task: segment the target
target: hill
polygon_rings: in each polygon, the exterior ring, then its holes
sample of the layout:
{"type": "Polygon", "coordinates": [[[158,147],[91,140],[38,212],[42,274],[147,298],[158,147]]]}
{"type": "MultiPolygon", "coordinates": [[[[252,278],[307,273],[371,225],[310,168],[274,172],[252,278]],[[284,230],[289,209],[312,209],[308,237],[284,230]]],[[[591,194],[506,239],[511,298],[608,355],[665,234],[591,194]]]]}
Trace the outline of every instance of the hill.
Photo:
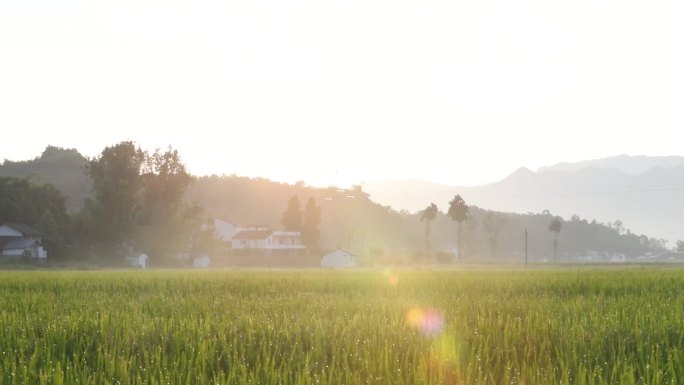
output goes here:
{"type": "Polygon", "coordinates": [[[27,177],[35,184],[52,184],[64,193],[67,198],[66,206],[69,212],[75,212],[82,208],[84,200],[88,195],[90,190],[90,182],[82,171],[87,159],[75,149],[65,149],[52,146],[48,146],[39,157],[25,161],[13,161],[5,160],[0,166],[0,177],[27,177]]]}
{"type": "Polygon", "coordinates": [[[563,162],[547,167],[543,167],[538,171],[578,171],[587,168],[616,169],[626,174],[633,175],[640,175],[654,168],[666,168],[684,165],[684,157],[678,156],[639,156],[620,155],[606,158],[589,160],[571,163],[572,162],[563,162]]]}
{"type": "MultiPolygon", "coordinates": [[[[296,194],[303,206],[310,197],[322,208],[321,241],[323,248],[344,247],[361,254],[392,261],[425,259],[425,224],[417,211],[431,202],[441,203],[442,212],[455,192],[446,186],[437,186],[431,190],[431,184],[408,180],[413,189],[396,188],[390,192],[394,199],[421,200],[413,213],[396,210],[376,202],[376,197],[361,189],[316,188],[300,183],[294,185],[274,182],[266,179],[226,175],[197,177],[187,194],[187,199],[202,204],[207,215],[246,225],[258,223],[280,229],[282,214],[289,198],[296,194]]],[[[553,253],[553,236],[547,228],[554,215],[540,209],[534,214],[504,213],[506,205],[514,205],[516,196],[521,199],[529,197],[530,192],[514,195],[514,191],[538,189],[542,193],[561,188],[574,173],[557,171],[537,173],[522,168],[501,183],[461,191],[471,206],[471,219],[466,223],[463,254],[472,259],[521,259],[524,254],[524,233],[528,231],[529,256],[534,259],[549,258],[553,253]],[[505,200],[495,194],[506,190],[505,200]],[[538,179],[540,174],[546,175],[544,179],[538,179]],[[487,190],[496,187],[501,190],[487,190]]],[[[639,236],[614,223],[607,225],[567,215],[559,239],[561,257],[619,253],[634,257],[663,247],[661,241],[643,235],[639,236]]],[[[68,196],[72,212],[77,211],[90,190],[90,184],[81,171],[85,159],[77,151],[48,147],[40,157],[29,161],[17,162],[5,161],[0,167],[0,175],[29,176],[34,183],[51,182],[68,196]]],[[[430,237],[433,257],[436,251],[457,244],[455,223],[440,213],[431,225],[430,237]]],[[[593,169],[580,172],[586,184],[573,186],[588,188],[599,182],[618,188],[632,178],[625,174],[609,178],[614,171],[593,169]]],[[[673,170],[663,169],[644,174],[640,178],[658,180],[673,170]]],[[[546,197],[558,199],[554,194],[546,197]]]]}
{"type": "Polygon", "coordinates": [[[518,213],[539,213],[547,210],[567,218],[573,215],[610,223],[618,221],[635,232],[654,234],[670,241],[671,246],[677,239],[683,238],[681,220],[684,216],[684,162],[679,165],[677,157],[647,159],[643,157],[632,158],[621,156],[598,161],[583,162],[576,164],[563,164],[541,169],[537,172],[522,168],[515,171],[508,177],[498,182],[476,187],[451,187],[425,182],[412,182],[409,187],[403,182],[373,184],[365,186],[372,199],[397,209],[417,211],[431,201],[438,203],[442,209],[446,208],[446,202],[457,193],[461,194],[468,203],[494,210],[518,213]],[[634,175],[647,166],[651,167],[645,171],[634,175]],[[401,192],[406,190],[412,192],[406,195],[401,192]]]}

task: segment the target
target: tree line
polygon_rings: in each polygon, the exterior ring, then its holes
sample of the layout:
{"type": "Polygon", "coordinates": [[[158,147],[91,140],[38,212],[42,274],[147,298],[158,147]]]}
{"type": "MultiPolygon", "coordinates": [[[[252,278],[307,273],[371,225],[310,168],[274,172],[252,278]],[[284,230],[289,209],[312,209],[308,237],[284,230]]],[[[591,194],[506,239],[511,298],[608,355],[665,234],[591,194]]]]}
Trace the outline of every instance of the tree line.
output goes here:
{"type": "Polygon", "coordinates": [[[92,260],[100,264],[120,264],[125,256],[135,252],[145,252],[154,263],[165,264],[181,251],[193,254],[209,251],[212,241],[212,226],[200,204],[191,204],[186,199],[187,190],[194,178],[188,173],[176,149],[150,152],[144,151],[130,141],[106,147],[98,156],[86,160],[81,170],[92,185],[92,192],[78,212],[70,215],[66,209],[67,198],[51,184],[35,185],[27,178],[8,177],[0,178],[0,219],[4,222],[30,224],[45,234],[47,242],[53,245],[52,249],[58,256],[92,260]]]}
{"type": "MultiPolygon", "coordinates": [[[[638,256],[649,252],[660,253],[668,251],[665,240],[634,234],[618,220],[612,223],[600,223],[595,220],[588,221],[575,215],[568,221],[553,215],[547,209],[539,214],[524,214],[502,213],[468,206],[460,195],[456,195],[449,203],[448,211],[442,215],[457,224],[457,259],[462,258],[469,253],[474,253],[479,257],[498,258],[500,249],[507,249],[507,258],[521,254],[527,241],[528,231],[533,237],[531,255],[537,258],[547,257],[550,262],[560,260],[559,251],[562,251],[563,258],[596,254],[620,253],[629,256],[638,256]],[[567,241],[563,248],[558,247],[561,231],[567,227],[567,241]],[[550,233],[550,240],[547,244],[544,235],[544,226],[550,233]]],[[[439,255],[439,250],[431,249],[431,230],[430,223],[441,216],[436,203],[430,203],[426,208],[420,211],[420,221],[425,223],[425,249],[424,258],[430,258],[439,255]]],[[[679,241],[674,249],[684,251],[684,241],[679,241]]]]}
{"type": "MultiPolygon", "coordinates": [[[[170,148],[165,151],[144,152],[132,142],[123,142],[104,149],[98,156],[82,160],[81,167],[74,167],[79,154],[73,150],[50,148],[35,162],[8,162],[11,170],[24,169],[24,177],[4,177],[0,179],[0,221],[30,224],[49,235],[61,255],[102,263],[113,263],[132,250],[146,252],[155,263],[165,264],[180,252],[188,254],[210,252],[215,246],[211,218],[220,218],[239,223],[259,223],[302,233],[304,243],[311,249],[320,252],[337,247],[343,247],[381,262],[422,261],[435,258],[444,245],[454,244],[460,259],[490,259],[523,258],[525,229],[529,231],[529,253],[532,258],[559,258],[595,251],[639,255],[665,249],[665,241],[631,233],[620,221],[605,223],[573,217],[566,220],[556,217],[549,212],[521,214],[495,212],[467,204],[457,194],[443,213],[435,203],[419,213],[400,211],[375,203],[360,185],[345,189],[336,187],[314,188],[303,183],[289,184],[232,175],[194,177],[188,174],[177,151],[170,148]],[[69,187],[76,192],[87,191],[87,199],[76,205],[77,195],[65,195],[54,186],[37,183],[48,179],[46,175],[32,172],[31,164],[40,164],[41,169],[62,170],[61,178],[83,184],[69,187]],[[551,229],[554,219],[561,225],[557,232],[551,229]],[[307,198],[304,205],[299,197],[307,198]]],[[[0,168],[0,176],[5,170],[6,162],[0,168]]]]}

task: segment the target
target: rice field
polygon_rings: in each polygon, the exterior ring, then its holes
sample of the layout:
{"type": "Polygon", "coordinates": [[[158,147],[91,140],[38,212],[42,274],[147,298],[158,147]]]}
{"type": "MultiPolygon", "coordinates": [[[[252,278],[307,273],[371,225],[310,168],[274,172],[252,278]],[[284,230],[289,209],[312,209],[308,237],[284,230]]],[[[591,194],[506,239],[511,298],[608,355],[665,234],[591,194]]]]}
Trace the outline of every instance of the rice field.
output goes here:
{"type": "Polygon", "coordinates": [[[199,271],[43,272],[0,272],[0,384],[482,384],[684,384],[684,269],[631,268],[619,269],[408,271],[199,271]]]}

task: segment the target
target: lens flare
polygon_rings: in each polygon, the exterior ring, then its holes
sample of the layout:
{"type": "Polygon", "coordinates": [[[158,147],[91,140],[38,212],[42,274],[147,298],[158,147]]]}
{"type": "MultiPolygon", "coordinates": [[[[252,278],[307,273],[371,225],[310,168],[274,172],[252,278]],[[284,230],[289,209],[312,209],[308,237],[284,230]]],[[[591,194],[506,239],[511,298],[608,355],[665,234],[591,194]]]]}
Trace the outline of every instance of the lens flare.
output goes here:
{"type": "Polygon", "coordinates": [[[398,276],[391,270],[391,269],[387,268],[383,270],[383,274],[389,284],[394,286],[398,284],[399,280],[398,276]]]}
{"type": "Polygon", "coordinates": [[[435,309],[429,308],[411,308],[406,312],[405,317],[407,323],[415,328],[423,334],[427,336],[433,336],[441,333],[444,329],[445,324],[444,319],[441,313],[435,309]]]}
{"type": "Polygon", "coordinates": [[[422,365],[427,377],[432,379],[435,383],[444,384],[464,384],[465,382],[461,372],[461,368],[459,348],[456,335],[450,332],[446,332],[434,339],[427,359],[422,365]]]}

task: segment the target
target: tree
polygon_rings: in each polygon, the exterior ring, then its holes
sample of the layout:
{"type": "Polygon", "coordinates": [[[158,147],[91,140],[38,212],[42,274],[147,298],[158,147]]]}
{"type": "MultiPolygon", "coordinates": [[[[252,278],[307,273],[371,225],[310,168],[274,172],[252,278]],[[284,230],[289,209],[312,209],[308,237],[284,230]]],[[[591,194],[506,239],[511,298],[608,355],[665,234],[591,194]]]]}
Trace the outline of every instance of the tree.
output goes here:
{"type": "Polygon", "coordinates": [[[110,147],[106,147],[99,156],[89,160],[86,165],[85,172],[93,182],[94,194],[94,200],[87,200],[85,209],[91,222],[88,227],[97,253],[103,258],[113,258],[124,255],[132,248],[138,211],[140,207],[139,196],[142,184],[141,177],[141,171],[145,162],[145,153],[131,141],[126,141],[110,147]]]}
{"type": "Polygon", "coordinates": [[[684,253],[684,241],[680,240],[678,240],[676,244],[676,252],[682,253],[683,251],[684,253]]]}
{"type": "Polygon", "coordinates": [[[319,248],[320,233],[318,227],[321,222],[321,207],[316,205],[315,200],[312,196],[307,202],[304,213],[302,236],[303,243],[307,246],[309,252],[316,253],[319,248]]]}
{"type": "Polygon", "coordinates": [[[421,218],[421,222],[426,221],[425,242],[426,252],[429,252],[430,248],[430,222],[435,219],[438,212],[438,208],[433,202],[422,211],[421,218]]]}
{"type": "Polygon", "coordinates": [[[0,177],[0,224],[7,223],[17,223],[24,224],[34,227],[50,238],[57,241],[64,241],[70,230],[71,222],[66,210],[66,199],[59,190],[50,184],[40,185],[34,185],[28,178],[0,177]]]}
{"type": "Polygon", "coordinates": [[[625,230],[623,224],[624,223],[620,220],[616,220],[613,224],[613,226],[616,231],[619,235],[623,234],[625,230]]]}
{"type": "Polygon", "coordinates": [[[554,233],[554,261],[558,260],[557,259],[557,256],[558,236],[562,228],[562,221],[560,217],[554,217],[548,227],[550,231],[554,233]]]}
{"type": "Polygon", "coordinates": [[[173,255],[181,252],[190,251],[193,247],[193,236],[203,224],[203,211],[190,206],[185,198],[185,194],[193,179],[187,172],[176,149],[169,148],[165,153],[157,150],[152,154],[146,154],[141,177],[140,209],[137,220],[140,229],[137,233],[137,247],[149,255],[151,260],[158,263],[167,260],[173,255]]]}
{"type": "Polygon", "coordinates": [[[282,223],[286,231],[302,231],[302,218],[300,204],[299,200],[297,195],[293,195],[288,201],[286,210],[283,212],[282,223]]]}
{"type": "Polygon", "coordinates": [[[449,201],[449,209],[447,214],[451,219],[453,221],[457,222],[458,226],[457,233],[458,231],[458,258],[460,259],[462,255],[463,222],[468,220],[469,216],[469,207],[465,203],[463,199],[460,195],[456,195],[453,200],[449,201]]]}

